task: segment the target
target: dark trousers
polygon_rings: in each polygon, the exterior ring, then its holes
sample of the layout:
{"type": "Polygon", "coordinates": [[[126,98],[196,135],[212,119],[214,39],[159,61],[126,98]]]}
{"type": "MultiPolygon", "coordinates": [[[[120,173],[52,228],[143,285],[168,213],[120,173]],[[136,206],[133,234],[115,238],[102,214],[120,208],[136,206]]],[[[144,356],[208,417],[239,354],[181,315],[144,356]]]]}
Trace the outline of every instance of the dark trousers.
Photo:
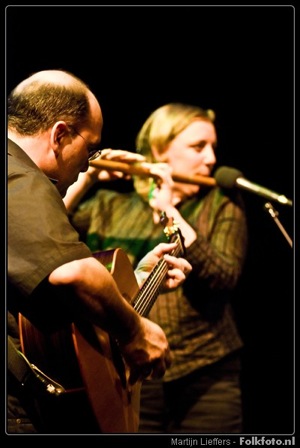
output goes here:
{"type": "Polygon", "coordinates": [[[139,433],[218,433],[223,434],[242,433],[242,411],[240,379],[240,359],[235,355],[226,358],[212,365],[198,370],[184,377],[174,381],[164,383],[160,380],[152,380],[144,382],[141,393],[141,409],[139,433]]]}

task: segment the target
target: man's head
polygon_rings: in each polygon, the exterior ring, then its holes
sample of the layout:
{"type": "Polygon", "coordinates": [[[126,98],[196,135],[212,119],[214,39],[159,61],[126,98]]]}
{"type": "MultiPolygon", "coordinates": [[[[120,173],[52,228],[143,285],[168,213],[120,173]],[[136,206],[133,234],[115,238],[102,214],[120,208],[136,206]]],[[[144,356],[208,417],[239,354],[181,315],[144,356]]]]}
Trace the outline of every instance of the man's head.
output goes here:
{"type": "Polygon", "coordinates": [[[45,70],[34,74],[20,83],[10,94],[8,100],[8,136],[20,146],[44,172],[48,176],[57,180],[57,187],[63,197],[69,185],[76,181],[80,171],[85,171],[88,167],[88,158],[92,156],[100,143],[103,120],[100,106],[96,98],[87,85],[73,74],[60,70],[45,70]]]}

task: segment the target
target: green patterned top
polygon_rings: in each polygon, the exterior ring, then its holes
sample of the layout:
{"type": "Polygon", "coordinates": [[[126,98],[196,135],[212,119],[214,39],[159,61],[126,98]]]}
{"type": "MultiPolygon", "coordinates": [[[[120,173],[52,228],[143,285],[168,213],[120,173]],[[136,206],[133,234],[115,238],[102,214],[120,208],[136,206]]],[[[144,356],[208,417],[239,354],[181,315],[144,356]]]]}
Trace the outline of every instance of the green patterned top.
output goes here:
{"type": "MultiPolygon", "coordinates": [[[[187,250],[185,257],[191,263],[193,270],[184,284],[175,291],[159,295],[148,316],[163,328],[167,336],[173,355],[172,366],[166,371],[163,381],[169,381],[179,378],[197,369],[215,362],[230,353],[242,347],[243,343],[239,334],[232,309],[232,296],[235,292],[245,259],[247,243],[247,228],[245,212],[241,197],[236,190],[230,192],[230,196],[219,188],[215,187],[208,190],[201,189],[200,194],[176,206],[181,214],[197,232],[197,239],[187,250]]],[[[94,196],[82,202],[72,217],[72,222],[92,251],[106,250],[120,247],[126,252],[134,268],[144,255],[160,242],[167,240],[161,224],[154,224],[152,217],[152,209],[136,191],[124,192],[99,189],[94,196]]]]}

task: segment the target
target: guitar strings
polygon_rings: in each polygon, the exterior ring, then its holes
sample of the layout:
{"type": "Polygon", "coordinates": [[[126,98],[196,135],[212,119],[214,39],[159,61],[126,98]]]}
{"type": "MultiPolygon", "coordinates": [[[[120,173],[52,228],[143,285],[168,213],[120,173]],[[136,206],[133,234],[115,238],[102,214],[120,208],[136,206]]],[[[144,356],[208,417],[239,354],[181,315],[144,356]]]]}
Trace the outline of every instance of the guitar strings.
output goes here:
{"type": "MultiPolygon", "coordinates": [[[[168,266],[164,259],[161,259],[156,266],[149,276],[139,292],[134,304],[134,307],[137,312],[143,316],[145,316],[150,310],[154,301],[155,301],[159,292],[159,288],[163,279],[166,275],[168,270],[168,266]]],[[[182,248],[181,239],[177,237],[177,241],[181,242],[177,246],[172,253],[172,255],[177,256],[180,252],[182,248]]]]}

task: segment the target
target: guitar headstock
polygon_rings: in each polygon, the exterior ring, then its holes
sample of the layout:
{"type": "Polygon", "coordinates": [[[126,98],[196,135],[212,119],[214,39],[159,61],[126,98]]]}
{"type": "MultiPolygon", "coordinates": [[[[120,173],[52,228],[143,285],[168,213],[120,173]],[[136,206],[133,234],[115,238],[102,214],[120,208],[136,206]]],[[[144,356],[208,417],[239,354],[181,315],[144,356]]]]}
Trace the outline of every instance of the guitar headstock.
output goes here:
{"type": "Polygon", "coordinates": [[[177,233],[179,229],[173,218],[168,218],[165,212],[161,212],[160,221],[161,223],[164,227],[164,231],[169,241],[173,234],[177,233]]]}
{"type": "Polygon", "coordinates": [[[180,230],[177,223],[176,223],[172,217],[170,218],[169,219],[164,211],[162,213],[161,211],[160,221],[161,223],[164,227],[164,232],[169,242],[173,242],[178,241],[176,242],[180,243],[182,255],[183,254],[185,253],[184,240],[184,239],[180,230]]]}

